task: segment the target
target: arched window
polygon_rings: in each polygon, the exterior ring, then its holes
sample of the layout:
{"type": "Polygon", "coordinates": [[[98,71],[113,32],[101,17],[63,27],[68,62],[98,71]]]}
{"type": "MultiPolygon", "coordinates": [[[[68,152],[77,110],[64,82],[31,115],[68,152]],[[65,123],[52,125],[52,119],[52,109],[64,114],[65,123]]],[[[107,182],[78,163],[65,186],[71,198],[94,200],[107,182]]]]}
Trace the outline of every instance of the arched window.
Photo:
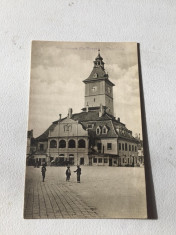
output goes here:
{"type": "Polygon", "coordinates": [[[71,139],[72,140],[69,140],[68,144],[68,148],[75,148],[75,141],[71,139]]]}
{"type": "Polygon", "coordinates": [[[78,148],[85,148],[85,140],[84,139],[80,139],[78,142],[78,148]]]}
{"type": "Polygon", "coordinates": [[[59,148],[66,148],[66,141],[64,140],[60,140],[59,144],[59,148]]]}
{"type": "Polygon", "coordinates": [[[51,140],[50,143],[50,148],[57,148],[57,144],[56,140],[51,140]]]}

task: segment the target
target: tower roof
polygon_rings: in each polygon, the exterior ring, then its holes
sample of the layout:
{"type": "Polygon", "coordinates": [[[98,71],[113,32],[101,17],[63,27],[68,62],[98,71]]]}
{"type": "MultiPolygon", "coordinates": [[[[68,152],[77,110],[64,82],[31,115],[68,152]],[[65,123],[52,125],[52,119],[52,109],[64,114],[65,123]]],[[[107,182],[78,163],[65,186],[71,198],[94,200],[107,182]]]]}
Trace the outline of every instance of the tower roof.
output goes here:
{"type": "Polygon", "coordinates": [[[93,70],[92,71],[87,79],[83,80],[84,83],[93,82],[100,80],[106,80],[110,85],[114,86],[114,84],[107,78],[109,77],[104,68],[104,64],[103,59],[100,54],[100,50],[98,50],[98,56],[95,58],[93,70]]]}
{"type": "Polygon", "coordinates": [[[103,60],[103,59],[100,54],[100,49],[98,49],[98,56],[94,59],[97,60],[103,60]]]}

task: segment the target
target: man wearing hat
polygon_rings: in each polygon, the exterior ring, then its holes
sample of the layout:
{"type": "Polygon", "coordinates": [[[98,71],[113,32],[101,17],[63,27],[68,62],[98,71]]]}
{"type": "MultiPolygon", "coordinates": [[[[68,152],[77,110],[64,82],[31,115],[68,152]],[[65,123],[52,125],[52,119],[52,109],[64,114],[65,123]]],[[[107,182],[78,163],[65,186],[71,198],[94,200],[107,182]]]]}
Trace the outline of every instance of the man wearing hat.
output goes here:
{"type": "Polygon", "coordinates": [[[45,163],[42,167],[41,171],[42,173],[43,181],[44,183],[46,169],[45,163]]]}
{"type": "Polygon", "coordinates": [[[67,166],[66,175],[66,181],[69,181],[70,179],[71,173],[70,166],[67,166]]]}
{"type": "Polygon", "coordinates": [[[77,183],[80,183],[80,181],[81,169],[79,165],[77,165],[77,170],[73,172],[77,172],[77,183]]]}

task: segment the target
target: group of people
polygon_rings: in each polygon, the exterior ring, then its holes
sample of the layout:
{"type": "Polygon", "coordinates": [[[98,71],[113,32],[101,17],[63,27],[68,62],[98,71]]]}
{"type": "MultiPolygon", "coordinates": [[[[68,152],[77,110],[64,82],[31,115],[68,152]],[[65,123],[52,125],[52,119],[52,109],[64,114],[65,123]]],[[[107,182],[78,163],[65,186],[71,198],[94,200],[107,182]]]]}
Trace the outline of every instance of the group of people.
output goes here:
{"type": "MultiPolygon", "coordinates": [[[[73,172],[77,173],[77,183],[80,183],[81,169],[79,165],[77,165],[77,169],[73,172]]],[[[71,173],[70,166],[67,166],[66,173],[66,181],[69,181],[70,179],[71,173]]],[[[41,169],[43,182],[44,182],[46,171],[46,167],[44,164],[41,169]]]]}

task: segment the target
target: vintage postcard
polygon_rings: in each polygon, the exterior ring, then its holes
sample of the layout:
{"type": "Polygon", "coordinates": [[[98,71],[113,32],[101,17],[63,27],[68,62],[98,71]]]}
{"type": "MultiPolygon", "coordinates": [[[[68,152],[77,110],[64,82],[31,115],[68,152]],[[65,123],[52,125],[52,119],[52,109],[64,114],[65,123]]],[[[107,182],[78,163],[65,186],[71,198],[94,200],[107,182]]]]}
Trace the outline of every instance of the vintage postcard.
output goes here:
{"type": "Polygon", "coordinates": [[[137,43],[119,43],[57,42],[36,41],[32,42],[29,117],[27,139],[26,170],[24,214],[24,219],[39,219],[86,218],[90,219],[97,218],[147,218],[145,173],[142,126],[141,113],[137,47],[137,43]]]}

